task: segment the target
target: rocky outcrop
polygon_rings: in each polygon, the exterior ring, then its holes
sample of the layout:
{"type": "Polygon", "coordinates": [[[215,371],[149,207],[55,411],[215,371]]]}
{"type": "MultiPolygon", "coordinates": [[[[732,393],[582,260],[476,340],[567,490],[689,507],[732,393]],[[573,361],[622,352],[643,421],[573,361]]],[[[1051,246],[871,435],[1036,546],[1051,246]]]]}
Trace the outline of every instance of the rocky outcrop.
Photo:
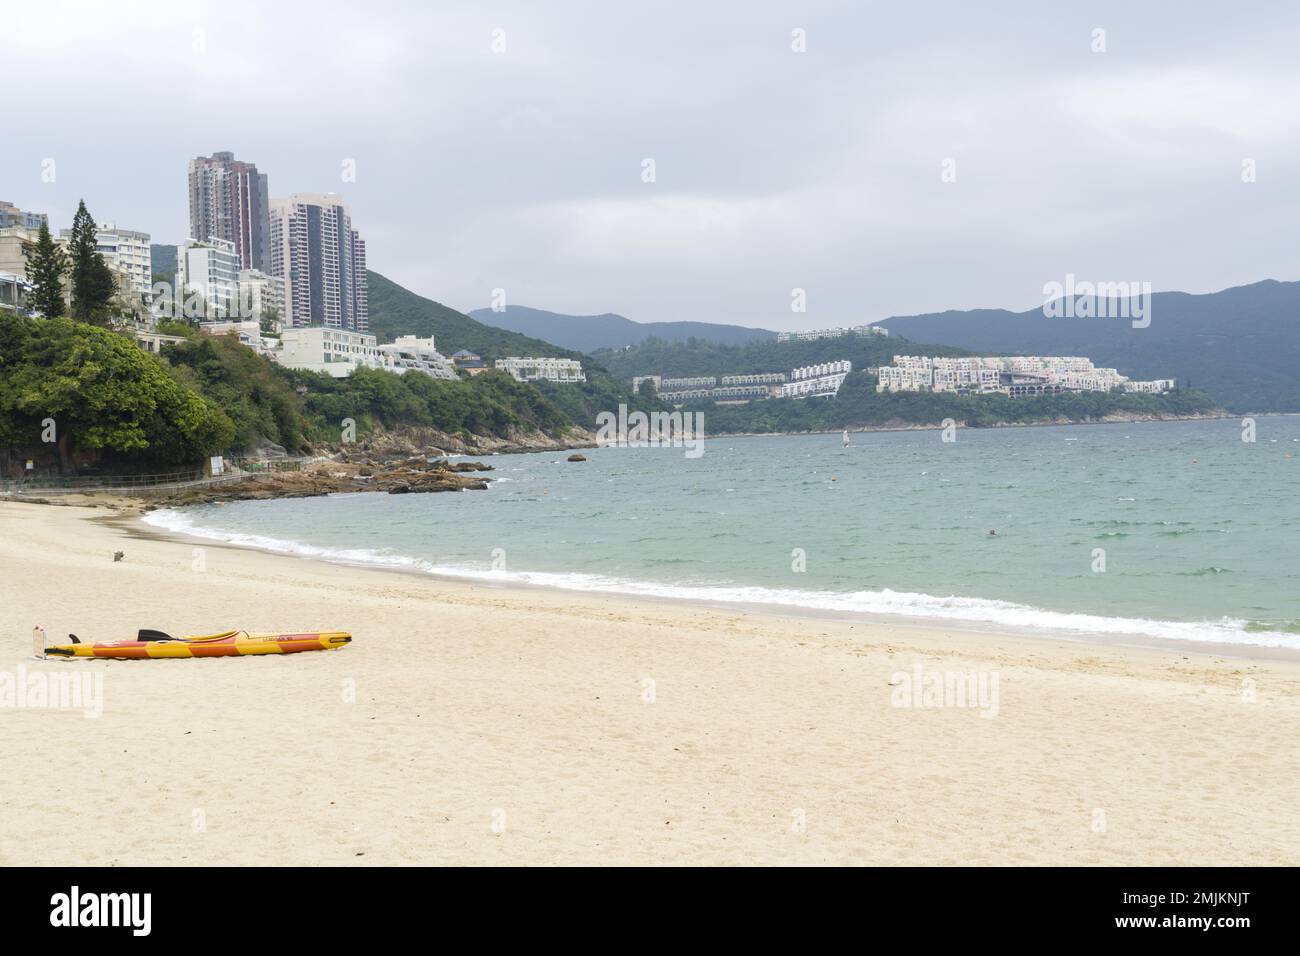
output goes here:
{"type": "Polygon", "coordinates": [[[501,437],[494,437],[465,434],[454,435],[431,428],[404,426],[392,430],[378,427],[356,442],[343,444],[327,444],[316,447],[319,453],[328,454],[343,461],[390,460],[415,456],[445,456],[451,454],[475,455],[541,451],[556,451],[581,447],[594,447],[596,443],[593,433],[574,426],[556,437],[540,432],[513,428],[501,437]]]}
{"type": "Polygon", "coordinates": [[[225,483],[180,491],[149,499],[152,505],[170,507],[233,500],[254,500],[319,496],[337,493],[378,492],[400,494],[487,489],[489,478],[472,477],[467,473],[491,471],[491,467],[480,462],[449,463],[444,459],[432,461],[416,457],[393,462],[365,461],[360,463],[344,461],[320,461],[309,464],[298,471],[272,472],[225,483]]]}
{"type": "Polygon", "coordinates": [[[575,453],[569,456],[566,460],[569,462],[582,462],[587,461],[587,458],[583,455],[575,453]]]}

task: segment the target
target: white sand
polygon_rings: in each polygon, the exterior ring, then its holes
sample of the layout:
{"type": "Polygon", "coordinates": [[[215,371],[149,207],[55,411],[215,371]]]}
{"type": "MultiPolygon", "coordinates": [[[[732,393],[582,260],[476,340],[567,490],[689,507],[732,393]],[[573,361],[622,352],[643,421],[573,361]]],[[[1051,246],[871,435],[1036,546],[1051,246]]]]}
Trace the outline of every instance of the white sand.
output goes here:
{"type": "Polygon", "coordinates": [[[1300,854],[1300,664],[1081,644],[1054,640],[727,612],[683,605],[468,585],[213,546],[126,535],[91,509],[0,503],[0,672],[103,674],[103,716],[87,719],[80,710],[0,707],[4,764],[0,864],[437,864],[720,863],[845,864],[1297,864],[1300,854]],[[26,660],[37,621],[57,638],[73,630],[86,640],[126,637],[142,626],[189,634],[238,627],[262,630],[347,629],[356,641],[343,651],[268,658],[127,662],[26,660]],[[919,664],[928,671],[977,671],[998,677],[998,716],[985,719],[977,708],[892,707],[890,678],[919,664]],[[193,548],[202,546],[206,570],[196,570],[193,548]]]}

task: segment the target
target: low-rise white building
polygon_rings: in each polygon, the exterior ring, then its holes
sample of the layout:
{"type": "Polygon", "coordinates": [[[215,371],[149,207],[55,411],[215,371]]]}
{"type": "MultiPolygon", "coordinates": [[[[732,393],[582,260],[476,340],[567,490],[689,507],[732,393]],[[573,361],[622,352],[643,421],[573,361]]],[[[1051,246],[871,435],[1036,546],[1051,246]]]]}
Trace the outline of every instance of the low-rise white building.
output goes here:
{"type": "Polygon", "coordinates": [[[566,383],[586,382],[586,376],[577,360],[546,357],[509,357],[496,360],[495,365],[497,369],[508,373],[520,382],[547,381],[566,383]]]}
{"type": "Polygon", "coordinates": [[[700,398],[711,398],[715,391],[714,387],[705,387],[683,388],[663,391],[659,393],[659,397],[667,403],[678,404],[688,400],[700,398]]]}
{"type": "Polygon", "coordinates": [[[780,397],[795,399],[811,397],[832,397],[837,394],[845,379],[852,370],[852,364],[848,359],[799,368],[792,370],[789,382],[780,386],[780,397]]]}
{"type": "Polygon", "coordinates": [[[895,355],[892,366],[881,366],[877,371],[877,392],[919,391],[988,393],[997,392],[1013,396],[1051,394],[1063,391],[1093,391],[1106,392],[1122,387],[1129,391],[1160,392],[1174,388],[1173,380],[1133,383],[1113,368],[1097,368],[1089,359],[1075,356],[1005,356],[941,357],[895,355]]]}
{"type": "MultiPolygon", "coordinates": [[[[152,259],[149,233],[119,228],[112,222],[105,222],[97,226],[97,249],[111,270],[125,274],[129,279],[130,293],[147,305],[152,299],[152,259]]],[[[71,241],[72,229],[62,229],[59,235],[60,240],[65,243],[71,241]]]]}
{"type": "Polygon", "coordinates": [[[847,335],[871,335],[888,336],[888,330],[882,327],[870,325],[861,325],[847,328],[833,328],[792,332],[779,332],[777,336],[777,343],[796,341],[810,341],[841,337],[847,335]]]}
{"type": "Polygon", "coordinates": [[[786,379],[785,373],[777,372],[771,373],[756,373],[725,375],[721,377],[720,382],[722,386],[758,385],[774,385],[783,383],[786,379]]]}
{"type": "Polygon", "coordinates": [[[319,326],[284,328],[281,338],[281,346],[275,357],[282,364],[290,368],[319,372],[338,378],[348,377],[358,367],[384,369],[385,356],[380,352],[375,335],[319,326]]]}
{"type": "Polygon", "coordinates": [[[661,383],[662,390],[669,391],[688,389],[711,388],[717,385],[717,379],[713,376],[698,376],[694,377],[662,378],[661,383]]]}
{"type": "Polygon", "coordinates": [[[411,335],[398,336],[393,343],[378,346],[379,351],[385,360],[385,367],[390,371],[401,374],[411,371],[417,371],[439,379],[457,380],[458,376],[450,360],[437,351],[433,337],[421,338],[411,335]]]}
{"type": "Polygon", "coordinates": [[[1148,393],[1160,393],[1174,390],[1176,386],[1176,379],[1159,379],[1147,381],[1125,381],[1122,386],[1125,392],[1148,393]]]}

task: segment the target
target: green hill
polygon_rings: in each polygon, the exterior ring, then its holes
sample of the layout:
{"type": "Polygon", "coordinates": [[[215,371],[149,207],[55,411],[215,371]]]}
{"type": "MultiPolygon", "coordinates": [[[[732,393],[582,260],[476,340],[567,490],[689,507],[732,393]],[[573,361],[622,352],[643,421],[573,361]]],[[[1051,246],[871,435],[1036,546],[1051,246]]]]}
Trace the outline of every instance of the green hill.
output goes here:
{"type": "Polygon", "coordinates": [[[438,349],[447,356],[464,348],[479,355],[487,362],[510,356],[546,356],[580,358],[580,354],[525,335],[486,325],[456,310],[410,291],[375,271],[370,270],[367,274],[371,333],[375,334],[381,343],[390,342],[399,335],[435,336],[438,349]]]}

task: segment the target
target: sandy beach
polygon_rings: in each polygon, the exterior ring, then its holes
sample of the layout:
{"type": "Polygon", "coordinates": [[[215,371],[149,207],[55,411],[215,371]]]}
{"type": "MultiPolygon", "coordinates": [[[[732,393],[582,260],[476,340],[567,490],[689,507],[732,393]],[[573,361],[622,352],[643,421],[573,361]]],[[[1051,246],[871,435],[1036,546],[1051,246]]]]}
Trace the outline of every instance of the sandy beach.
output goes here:
{"type": "Polygon", "coordinates": [[[1128,647],[893,624],[857,623],[451,582],[423,576],[340,566],[147,534],[101,509],[2,502],[0,506],[0,671],[11,675],[102,674],[102,716],[71,708],[0,706],[5,763],[0,865],[381,864],[1295,864],[1300,861],[1300,663],[1128,647]],[[188,635],[223,630],[349,630],[355,641],[345,650],[280,657],[142,662],[31,660],[31,627],[40,622],[54,639],[75,631],[84,641],[128,637],[142,626],[188,635]],[[909,680],[950,673],[974,674],[993,697],[941,707],[901,694],[909,680]]]}

